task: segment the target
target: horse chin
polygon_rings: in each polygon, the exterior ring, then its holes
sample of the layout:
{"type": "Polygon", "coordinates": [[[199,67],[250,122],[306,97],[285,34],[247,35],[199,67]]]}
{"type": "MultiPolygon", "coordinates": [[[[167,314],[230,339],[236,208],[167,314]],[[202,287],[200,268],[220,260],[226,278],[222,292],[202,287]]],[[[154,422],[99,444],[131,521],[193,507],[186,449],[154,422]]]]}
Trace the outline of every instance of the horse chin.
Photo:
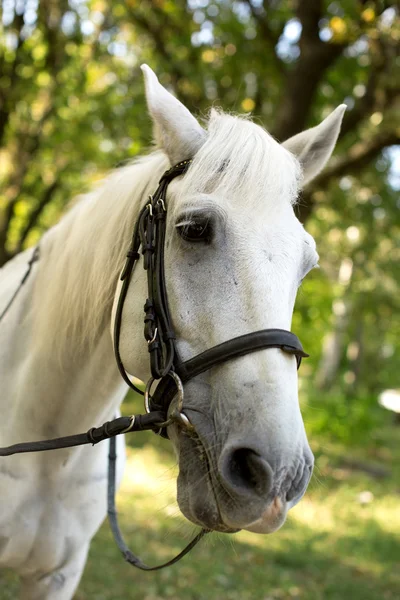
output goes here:
{"type": "MultiPolygon", "coordinates": [[[[196,468],[194,473],[192,460],[179,460],[180,466],[177,484],[177,499],[180,510],[185,517],[194,524],[210,531],[216,531],[226,533],[232,533],[238,531],[238,527],[232,527],[225,523],[221,515],[217,499],[218,495],[215,489],[211,479],[207,460],[196,460],[196,468]]],[[[188,437],[181,439],[181,450],[183,445],[185,450],[181,453],[187,458],[188,454],[194,459],[196,455],[196,443],[188,437]]]]}
{"type": "Polygon", "coordinates": [[[232,533],[238,531],[238,528],[231,527],[223,522],[217,503],[208,485],[204,486],[206,489],[200,489],[200,486],[196,486],[195,493],[178,479],[178,504],[183,515],[191,522],[209,531],[216,531],[226,533],[232,533]]]}
{"type": "Polygon", "coordinates": [[[196,525],[211,531],[228,532],[232,531],[222,520],[208,473],[207,466],[200,462],[196,470],[196,480],[192,478],[193,474],[191,469],[181,464],[177,484],[177,499],[180,510],[187,519],[196,525]]]}
{"type": "Polygon", "coordinates": [[[204,505],[201,510],[201,514],[197,515],[191,512],[190,513],[186,513],[181,509],[185,517],[194,524],[201,527],[209,532],[230,533],[235,533],[241,530],[238,528],[234,528],[230,527],[221,521],[220,518],[215,518],[215,514],[213,510],[207,511],[204,505]]]}
{"type": "Polygon", "coordinates": [[[202,436],[193,436],[181,432],[178,427],[171,427],[169,431],[170,437],[177,451],[179,462],[179,474],[177,484],[177,498],[180,509],[184,516],[193,523],[208,530],[226,533],[233,533],[243,529],[254,533],[267,534],[272,533],[280,528],[284,523],[291,504],[279,496],[266,498],[257,503],[243,501],[244,506],[240,509],[232,503],[232,499],[220,482],[217,471],[217,460],[207,452],[201,439],[211,439],[216,446],[212,422],[205,418],[199,419],[198,413],[193,419],[193,411],[187,410],[190,420],[196,424],[196,431],[202,436]]]}
{"type": "Polygon", "coordinates": [[[258,519],[251,522],[233,522],[230,517],[219,505],[215,492],[210,493],[210,489],[200,490],[197,485],[195,495],[186,489],[183,491],[178,492],[178,503],[182,512],[186,518],[196,525],[208,530],[226,533],[234,533],[243,529],[253,533],[264,534],[270,534],[280,529],[286,520],[287,512],[287,508],[286,503],[282,502],[280,498],[275,498],[258,519]]]}

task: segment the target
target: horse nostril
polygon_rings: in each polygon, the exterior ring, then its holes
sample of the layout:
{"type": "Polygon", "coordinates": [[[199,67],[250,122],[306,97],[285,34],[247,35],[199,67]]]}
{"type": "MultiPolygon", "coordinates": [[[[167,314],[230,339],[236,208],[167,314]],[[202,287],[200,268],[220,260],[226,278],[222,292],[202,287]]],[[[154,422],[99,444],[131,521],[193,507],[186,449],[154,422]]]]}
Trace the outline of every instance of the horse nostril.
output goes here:
{"type": "Polygon", "coordinates": [[[254,493],[261,496],[267,495],[272,488],[273,480],[273,475],[272,470],[267,461],[261,457],[258,453],[250,448],[238,448],[231,451],[224,452],[221,458],[221,474],[224,484],[236,493],[243,493],[248,494],[254,493]]]}

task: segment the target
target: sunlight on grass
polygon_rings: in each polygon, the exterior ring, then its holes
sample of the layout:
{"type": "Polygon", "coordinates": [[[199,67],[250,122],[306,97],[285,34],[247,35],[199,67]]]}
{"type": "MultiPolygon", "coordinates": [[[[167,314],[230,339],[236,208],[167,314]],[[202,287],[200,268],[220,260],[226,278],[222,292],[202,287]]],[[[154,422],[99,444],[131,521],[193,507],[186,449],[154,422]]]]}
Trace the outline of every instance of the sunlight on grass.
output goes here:
{"type": "MultiPolygon", "coordinates": [[[[75,600],[312,600],[397,600],[400,596],[400,488],[400,451],[397,440],[398,431],[388,427],[384,433],[385,448],[368,446],[368,453],[386,463],[390,476],[378,479],[344,465],[342,459],[350,454],[348,447],[340,443],[313,435],[313,449],[316,454],[316,473],[303,500],[291,511],[284,527],[274,535],[265,536],[244,532],[234,535],[210,534],[178,565],[156,573],[138,572],[125,563],[114,543],[107,522],[103,525],[92,544],[87,566],[75,600]]],[[[169,559],[181,550],[198,530],[179,513],[176,500],[177,465],[169,443],[152,434],[127,438],[132,444],[127,450],[126,468],[117,503],[123,534],[130,548],[149,564],[157,564],[169,559]]],[[[0,600],[17,598],[15,577],[7,574],[0,577],[0,600]]],[[[352,458],[367,456],[365,448],[355,446],[351,451],[352,458]]]]}
{"type": "Polygon", "coordinates": [[[176,518],[182,522],[184,521],[176,501],[176,479],[178,471],[177,465],[171,461],[167,463],[160,461],[159,453],[151,445],[145,445],[141,450],[128,448],[128,453],[123,480],[117,500],[121,514],[128,513],[134,506],[136,510],[140,506],[139,522],[147,522],[149,516],[159,516],[163,515],[168,518],[176,518]]]}
{"type": "Polygon", "coordinates": [[[178,470],[176,465],[171,462],[171,466],[167,466],[162,461],[161,463],[159,454],[155,448],[149,445],[145,445],[141,450],[127,448],[127,459],[122,486],[122,490],[127,492],[133,489],[141,488],[141,493],[149,492],[162,493],[163,484],[171,482],[176,479],[178,470]]]}

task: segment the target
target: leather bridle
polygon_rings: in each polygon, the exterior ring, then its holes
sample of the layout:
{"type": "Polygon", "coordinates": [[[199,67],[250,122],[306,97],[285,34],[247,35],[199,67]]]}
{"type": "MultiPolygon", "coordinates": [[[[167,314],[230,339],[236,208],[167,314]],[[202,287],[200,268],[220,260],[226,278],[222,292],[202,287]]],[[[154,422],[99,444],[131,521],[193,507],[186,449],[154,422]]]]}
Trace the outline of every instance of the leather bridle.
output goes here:
{"type": "Polygon", "coordinates": [[[140,212],[133,234],[125,265],[121,274],[122,285],[116,311],[114,327],[114,350],[118,367],[122,376],[128,385],[137,392],[144,394],[130,380],[122,363],[119,348],[123,309],[133,270],[140,257],[139,250],[143,255],[143,266],[147,273],[148,296],[144,306],[145,316],[144,336],[147,342],[150,356],[151,376],[144,393],[146,412],[160,411],[164,413],[165,419],[161,432],[164,437],[168,437],[166,426],[176,420],[183,427],[193,427],[182,410],[183,404],[183,385],[198,375],[218,365],[253,352],[269,348],[277,348],[296,357],[298,369],[303,357],[309,356],[304,350],[297,336],[290,331],[279,329],[265,329],[233,338],[209,349],[186,361],[181,360],[178,350],[167,299],[164,265],[164,247],[166,227],[167,203],[166,194],[169,183],[176,177],[184,175],[190,166],[193,160],[185,160],[172,167],[162,175],[157,189],[140,212]],[[178,392],[178,408],[168,417],[168,410],[172,400],[178,392]],[[151,386],[157,380],[155,391],[150,395],[151,386]]]}
{"type": "MultiPolygon", "coordinates": [[[[180,358],[168,304],[164,267],[164,245],[165,241],[167,208],[166,194],[169,183],[175,178],[184,175],[193,160],[184,160],[163,173],[156,191],[141,210],[132,235],[132,239],[120,277],[122,284],[116,310],[114,326],[114,349],[117,365],[124,380],[135,392],[144,395],[146,414],[117,418],[87,432],[49,440],[14,444],[0,449],[0,457],[18,453],[44,451],[87,444],[96,444],[106,439],[110,440],[108,479],[108,518],[117,544],[127,562],[143,570],[156,570],[173,564],[189,552],[208,530],[203,529],[175,558],[159,566],[149,567],[130,551],[124,541],[118,524],[115,503],[115,489],[116,451],[115,436],[135,431],[152,430],[168,438],[167,426],[175,424],[190,431],[191,435],[196,435],[195,428],[184,412],[184,384],[200,374],[218,365],[253,352],[269,348],[279,348],[284,352],[295,356],[298,369],[303,357],[307,357],[297,336],[290,331],[279,329],[264,329],[233,338],[209,349],[185,361],[180,358]],[[143,266],[147,273],[148,296],[144,306],[145,318],[144,336],[147,342],[150,359],[151,376],[144,392],[133,384],[123,365],[119,348],[124,305],[134,268],[140,257],[140,250],[143,256],[143,266]],[[172,402],[177,395],[177,402],[174,409],[170,408],[172,402]],[[154,382],[156,387],[151,392],[154,382]]],[[[8,311],[31,272],[33,265],[39,258],[39,247],[36,247],[20,284],[0,316],[0,322],[8,311]]]]}

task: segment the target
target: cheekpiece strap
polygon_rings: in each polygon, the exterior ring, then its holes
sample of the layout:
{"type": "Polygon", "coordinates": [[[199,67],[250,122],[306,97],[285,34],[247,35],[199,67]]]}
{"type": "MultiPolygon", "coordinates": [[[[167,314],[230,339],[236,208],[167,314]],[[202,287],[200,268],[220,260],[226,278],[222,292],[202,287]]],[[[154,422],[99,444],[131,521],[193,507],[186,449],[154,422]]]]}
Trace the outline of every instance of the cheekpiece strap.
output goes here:
{"type": "Polygon", "coordinates": [[[173,368],[174,360],[177,356],[174,333],[167,300],[164,272],[164,248],[166,224],[166,193],[168,185],[173,179],[186,173],[193,160],[187,159],[173,166],[162,174],[156,192],[151,195],[140,213],[134,229],[131,243],[126,256],[126,261],[120,277],[122,285],[116,311],[114,327],[114,351],[118,368],[125,382],[136,392],[143,395],[143,391],[136,387],[131,381],[123,365],[119,350],[120,336],[123,308],[132,274],[141,252],[143,256],[143,266],[147,273],[148,287],[148,295],[145,303],[144,334],[148,346],[152,376],[158,379],[166,375],[173,368]]]}

